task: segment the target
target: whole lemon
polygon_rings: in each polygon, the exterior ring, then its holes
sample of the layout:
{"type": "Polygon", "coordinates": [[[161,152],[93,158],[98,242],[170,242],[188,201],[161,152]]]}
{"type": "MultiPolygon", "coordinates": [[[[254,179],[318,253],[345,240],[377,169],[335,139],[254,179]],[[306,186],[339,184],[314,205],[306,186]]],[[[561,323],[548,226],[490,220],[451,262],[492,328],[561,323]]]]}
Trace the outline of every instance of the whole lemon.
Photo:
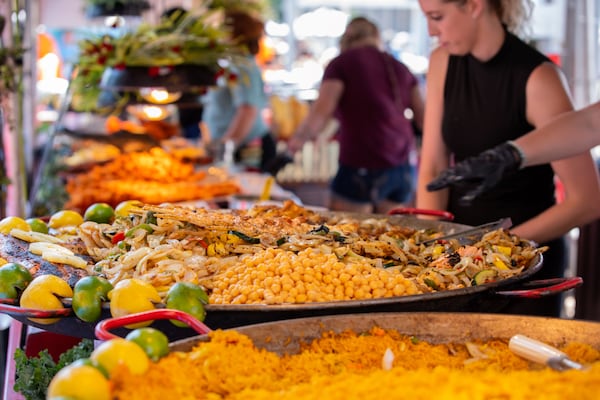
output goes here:
{"type": "Polygon", "coordinates": [[[100,344],[92,353],[90,357],[92,361],[96,362],[106,370],[111,377],[117,367],[122,366],[127,367],[132,374],[142,374],[149,368],[150,361],[143,349],[137,344],[131,341],[121,338],[115,338],[100,344]]]}
{"type": "MultiPolygon", "coordinates": [[[[134,278],[130,278],[119,281],[112,290],[107,293],[110,300],[110,309],[112,317],[118,317],[136,313],[155,309],[155,304],[160,302],[161,299],[157,289],[148,282],[134,278]]],[[[134,329],[150,325],[151,321],[126,325],[127,328],[134,329]]]]}
{"type": "Polygon", "coordinates": [[[0,220],[0,233],[9,234],[12,229],[20,229],[26,231],[31,231],[31,228],[27,222],[22,218],[14,216],[9,216],[0,220]]]}
{"type": "Polygon", "coordinates": [[[98,369],[88,365],[70,365],[63,368],[55,375],[48,386],[47,395],[47,399],[58,398],[74,398],[80,400],[110,400],[111,396],[109,382],[98,369]]]}
{"type": "Polygon", "coordinates": [[[120,217],[127,217],[133,208],[137,208],[143,206],[143,202],[136,200],[126,200],[128,201],[123,201],[116,206],[115,209],[115,216],[120,217]]]}
{"type": "Polygon", "coordinates": [[[48,225],[50,228],[55,229],[67,226],[78,226],[85,221],[84,220],[81,214],[76,211],[72,210],[62,210],[53,214],[50,218],[48,225]]]}

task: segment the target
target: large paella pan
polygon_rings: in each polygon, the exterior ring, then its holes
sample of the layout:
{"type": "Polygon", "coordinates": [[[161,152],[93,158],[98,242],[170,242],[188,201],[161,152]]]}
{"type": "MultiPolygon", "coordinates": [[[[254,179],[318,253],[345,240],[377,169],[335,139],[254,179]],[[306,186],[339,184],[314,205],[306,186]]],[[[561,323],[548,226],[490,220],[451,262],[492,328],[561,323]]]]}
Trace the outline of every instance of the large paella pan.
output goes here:
{"type": "MultiPolygon", "coordinates": [[[[84,223],[63,236],[59,245],[67,246],[84,256],[84,267],[76,268],[66,264],[51,263],[26,251],[28,243],[4,235],[1,256],[11,261],[22,261],[36,274],[52,274],[60,276],[72,286],[84,275],[99,275],[116,284],[137,279],[153,289],[152,307],[165,307],[165,294],[176,282],[185,281],[201,285],[207,290],[210,302],[206,306],[206,323],[215,328],[227,328],[261,322],[320,315],[389,311],[497,311],[505,300],[499,301],[500,296],[522,293],[508,290],[526,281],[542,267],[543,250],[505,230],[493,231],[469,244],[460,243],[456,240],[432,240],[442,235],[466,230],[470,227],[446,221],[425,220],[405,215],[364,215],[313,212],[289,202],[282,207],[266,206],[244,211],[218,211],[170,206],[143,205],[111,224],[84,223]]],[[[93,338],[93,323],[81,321],[72,315],[68,298],[61,298],[64,308],[47,312],[46,317],[63,317],[51,324],[43,322],[44,313],[3,305],[0,309],[27,323],[58,332],[93,338]]],[[[193,331],[166,323],[160,328],[168,331],[172,339],[193,335],[193,331]]],[[[557,283],[558,290],[579,285],[580,279],[557,283]]],[[[545,289],[525,293],[533,297],[553,292],[545,289]]],[[[109,304],[104,303],[102,318],[110,317],[109,304]]]]}
{"type": "MultiPolygon", "coordinates": [[[[600,328],[599,323],[536,317],[463,313],[418,313],[381,313],[304,318],[239,327],[234,330],[217,330],[206,335],[185,339],[172,344],[170,354],[149,367],[145,372],[110,374],[114,398],[143,399],[164,398],[174,395],[189,398],[253,399],[318,399],[373,399],[390,397],[400,399],[459,398],[482,399],[487,398],[520,399],[524,398],[595,399],[600,383],[600,341],[597,334],[600,328]],[[512,343],[514,335],[525,336],[555,347],[565,355],[581,365],[582,370],[558,372],[551,369],[557,367],[553,359],[547,366],[513,351],[512,343]]],[[[102,336],[108,332],[98,329],[102,336]]]]}

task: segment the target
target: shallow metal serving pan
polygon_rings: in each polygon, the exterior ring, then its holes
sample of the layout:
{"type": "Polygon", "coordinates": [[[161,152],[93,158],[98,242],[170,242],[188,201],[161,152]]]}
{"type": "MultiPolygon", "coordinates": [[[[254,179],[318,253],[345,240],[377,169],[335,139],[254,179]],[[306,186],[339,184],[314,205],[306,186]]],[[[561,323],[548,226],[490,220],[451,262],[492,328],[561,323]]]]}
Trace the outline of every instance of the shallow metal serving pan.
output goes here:
{"type": "MultiPolygon", "coordinates": [[[[385,329],[392,329],[404,334],[416,337],[431,343],[464,342],[470,340],[510,339],[514,334],[522,334],[555,346],[559,346],[569,342],[579,342],[588,344],[600,350],[600,322],[561,319],[555,318],[498,314],[469,313],[425,312],[401,313],[380,313],[340,315],[306,318],[258,324],[235,328],[235,330],[250,337],[257,347],[280,353],[292,354],[299,350],[300,344],[319,338],[323,332],[332,331],[338,333],[348,329],[357,332],[365,332],[375,326],[385,329]]],[[[198,342],[209,340],[205,334],[173,342],[170,347],[172,351],[190,351],[198,342]]]]}
{"type": "MultiPolygon", "coordinates": [[[[558,279],[554,282],[547,282],[551,286],[531,291],[517,292],[513,290],[522,288],[534,273],[540,270],[543,264],[543,257],[539,254],[522,274],[500,281],[467,288],[415,295],[376,299],[272,305],[208,305],[205,324],[214,329],[224,329],[259,323],[299,318],[330,315],[387,312],[415,312],[434,311],[457,312],[500,312],[513,296],[538,297],[561,292],[581,284],[581,278],[572,278],[568,280],[558,279]]],[[[442,220],[430,220],[417,218],[411,215],[383,215],[330,212],[323,214],[329,218],[341,219],[346,217],[363,220],[387,218],[391,223],[417,229],[434,229],[447,234],[458,232],[473,227],[442,220]]],[[[26,324],[57,333],[80,337],[94,338],[94,324],[85,322],[72,315],[61,314],[62,319],[52,324],[40,324],[29,319],[30,313],[9,312],[2,310],[26,324]]],[[[165,332],[171,341],[198,335],[193,329],[177,327],[166,320],[154,321],[152,326],[165,332]]],[[[110,318],[110,310],[106,307],[101,318],[110,318]]],[[[122,335],[129,331],[125,328],[120,328],[116,333],[122,335]]],[[[48,318],[57,316],[50,312],[48,318]]],[[[40,318],[40,314],[36,312],[35,317],[40,318]]]]}

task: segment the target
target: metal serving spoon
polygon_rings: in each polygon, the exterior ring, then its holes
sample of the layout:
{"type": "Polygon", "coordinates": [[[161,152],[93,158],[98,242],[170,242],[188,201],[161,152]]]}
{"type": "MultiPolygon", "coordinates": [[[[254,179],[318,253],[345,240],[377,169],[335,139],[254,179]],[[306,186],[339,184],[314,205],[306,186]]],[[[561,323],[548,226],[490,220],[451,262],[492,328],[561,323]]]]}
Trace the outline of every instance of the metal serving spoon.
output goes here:
{"type": "Polygon", "coordinates": [[[474,243],[481,239],[482,236],[487,233],[499,229],[507,229],[512,226],[512,222],[511,218],[507,217],[495,221],[476,226],[472,228],[462,231],[423,241],[417,244],[429,245],[438,241],[453,239],[457,239],[463,245],[474,243]]]}

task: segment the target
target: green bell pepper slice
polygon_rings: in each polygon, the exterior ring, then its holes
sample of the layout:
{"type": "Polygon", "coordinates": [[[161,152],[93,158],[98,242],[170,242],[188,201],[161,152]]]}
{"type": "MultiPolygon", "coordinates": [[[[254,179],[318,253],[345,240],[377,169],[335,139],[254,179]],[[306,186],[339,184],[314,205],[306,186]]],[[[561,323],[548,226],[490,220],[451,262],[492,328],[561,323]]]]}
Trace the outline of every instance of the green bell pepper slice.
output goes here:
{"type": "Polygon", "coordinates": [[[125,234],[125,238],[129,238],[133,237],[133,236],[138,229],[142,229],[146,231],[148,233],[153,233],[154,229],[151,225],[144,223],[142,223],[128,230],[125,234]]]}

